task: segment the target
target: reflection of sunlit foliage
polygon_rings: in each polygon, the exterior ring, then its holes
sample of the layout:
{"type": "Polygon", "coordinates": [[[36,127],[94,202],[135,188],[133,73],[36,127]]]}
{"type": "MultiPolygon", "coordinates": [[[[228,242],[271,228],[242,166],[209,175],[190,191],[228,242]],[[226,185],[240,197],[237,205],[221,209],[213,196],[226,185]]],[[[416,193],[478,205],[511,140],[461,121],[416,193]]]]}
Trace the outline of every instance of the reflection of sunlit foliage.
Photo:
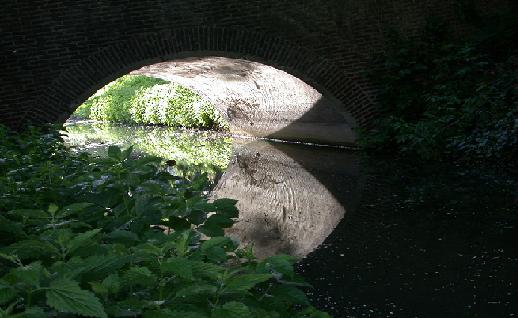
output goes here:
{"type": "Polygon", "coordinates": [[[202,100],[200,96],[189,89],[160,79],[139,75],[125,75],[105,86],[81,105],[73,115],[77,117],[105,121],[124,123],[155,124],[165,125],[174,127],[207,128],[226,129],[227,125],[212,105],[202,100]]]}
{"type": "Polygon", "coordinates": [[[206,173],[212,178],[219,172],[225,169],[229,163],[232,147],[232,141],[230,137],[212,132],[202,131],[179,131],[172,128],[158,127],[128,127],[105,124],[75,124],[66,126],[69,138],[69,144],[83,148],[88,148],[93,152],[103,155],[107,144],[115,144],[125,146],[134,145],[136,150],[145,153],[176,161],[176,167],[179,172],[185,175],[191,175],[195,173],[206,173]],[[102,149],[96,151],[96,147],[102,149]]]}

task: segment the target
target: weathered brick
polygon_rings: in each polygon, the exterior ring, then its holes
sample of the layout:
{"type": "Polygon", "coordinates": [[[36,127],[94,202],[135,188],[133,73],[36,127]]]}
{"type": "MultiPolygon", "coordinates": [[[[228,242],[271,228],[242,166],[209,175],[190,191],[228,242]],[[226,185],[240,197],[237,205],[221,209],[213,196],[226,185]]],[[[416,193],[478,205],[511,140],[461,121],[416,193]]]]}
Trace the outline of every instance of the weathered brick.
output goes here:
{"type": "MultiPolygon", "coordinates": [[[[127,0],[109,1],[78,0],[71,2],[56,0],[42,0],[35,4],[28,1],[7,0],[0,7],[0,122],[19,127],[30,121],[34,123],[53,122],[67,117],[76,103],[81,101],[110,79],[151,61],[160,61],[180,55],[194,54],[198,55],[218,53],[232,57],[249,57],[278,67],[297,76],[339,99],[356,118],[360,125],[367,126],[376,112],[376,100],[377,84],[370,81],[365,75],[377,67],[372,61],[372,56],[383,52],[386,44],[385,31],[391,28],[408,37],[415,37],[431,14],[448,23],[455,34],[467,33],[474,28],[463,20],[456,0],[410,0],[390,1],[368,0],[311,0],[307,1],[249,0],[160,0],[138,1],[127,0]]],[[[473,0],[477,10],[482,16],[516,7],[511,0],[473,0]]]]}

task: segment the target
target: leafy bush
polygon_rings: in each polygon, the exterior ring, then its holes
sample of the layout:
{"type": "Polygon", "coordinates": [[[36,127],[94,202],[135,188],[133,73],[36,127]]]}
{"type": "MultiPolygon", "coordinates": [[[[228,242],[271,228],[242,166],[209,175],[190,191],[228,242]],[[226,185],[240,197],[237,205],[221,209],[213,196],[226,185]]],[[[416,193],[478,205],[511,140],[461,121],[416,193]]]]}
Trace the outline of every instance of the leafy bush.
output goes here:
{"type": "Polygon", "coordinates": [[[51,316],[126,317],[329,317],[309,305],[304,293],[296,287],[305,285],[293,270],[293,258],[286,256],[274,256],[262,261],[256,260],[249,248],[241,248],[224,235],[224,228],[229,227],[238,213],[233,200],[224,199],[208,202],[203,195],[204,179],[187,180],[165,172],[161,160],[151,157],[130,160],[131,148],[122,151],[116,147],[109,147],[109,158],[95,160],[84,153],[75,155],[65,149],[57,133],[51,132],[40,136],[34,131],[13,135],[1,128],[0,167],[0,317],[47,317],[51,316]]]}
{"type": "Polygon", "coordinates": [[[156,85],[167,83],[166,81],[150,77],[140,76],[126,75],[106,85],[84,103],[78,107],[78,112],[73,115],[89,114],[89,118],[102,121],[125,122],[132,122],[131,111],[135,96],[143,92],[146,88],[150,88],[156,85]]]}
{"type": "Polygon", "coordinates": [[[108,84],[79,107],[73,115],[82,118],[88,118],[101,121],[107,121],[125,123],[150,124],[157,124],[178,127],[227,129],[227,125],[213,106],[203,101],[199,95],[187,88],[158,79],[140,75],[126,75],[108,84]]]}
{"type": "Polygon", "coordinates": [[[417,155],[425,159],[438,159],[448,156],[466,159],[510,159],[518,155],[518,118],[517,77],[518,53],[515,40],[518,34],[515,23],[493,32],[485,32],[483,36],[461,43],[449,40],[446,36],[446,29],[439,24],[430,24],[422,38],[417,40],[403,40],[396,37],[393,41],[393,48],[384,60],[381,81],[382,90],[381,99],[384,115],[375,125],[375,129],[363,133],[361,140],[366,148],[387,151],[399,151],[406,155],[417,155]],[[507,47],[495,54],[488,43],[502,43],[507,43],[507,47]]]}

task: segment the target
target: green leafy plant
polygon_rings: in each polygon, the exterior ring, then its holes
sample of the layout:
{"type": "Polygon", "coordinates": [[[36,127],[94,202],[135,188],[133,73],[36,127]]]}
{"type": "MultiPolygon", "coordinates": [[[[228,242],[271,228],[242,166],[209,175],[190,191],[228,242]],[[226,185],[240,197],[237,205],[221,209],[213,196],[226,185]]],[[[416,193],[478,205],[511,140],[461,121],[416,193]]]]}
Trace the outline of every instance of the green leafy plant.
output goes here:
{"type": "Polygon", "coordinates": [[[293,270],[293,258],[280,254],[260,261],[254,258],[249,247],[239,247],[237,243],[224,236],[224,229],[231,226],[238,213],[233,200],[225,199],[208,202],[203,194],[206,186],[204,176],[196,176],[189,180],[166,172],[162,159],[149,156],[131,160],[132,147],[124,150],[113,146],[108,148],[108,158],[96,159],[84,153],[76,154],[68,152],[55,130],[45,134],[35,131],[14,134],[0,127],[1,142],[0,147],[0,317],[47,317],[51,316],[126,317],[329,317],[310,306],[300,287],[306,285],[293,270]]]}
{"type": "Polygon", "coordinates": [[[489,32],[489,27],[477,37],[462,42],[446,38],[447,30],[439,23],[430,23],[420,39],[403,39],[396,37],[392,40],[393,48],[382,61],[383,67],[381,74],[381,100],[383,108],[383,114],[372,130],[363,132],[361,142],[369,150],[396,151],[408,156],[416,156],[426,159],[439,159],[450,157],[468,160],[511,160],[517,156],[518,140],[518,96],[517,49],[514,39],[518,34],[515,22],[503,26],[497,31],[489,32]],[[503,48],[502,42],[508,45],[496,54],[490,47],[497,43],[503,48]]]}
{"type": "Polygon", "coordinates": [[[176,127],[217,129],[225,130],[229,128],[227,124],[212,105],[202,100],[200,96],[191,90],[176,84],[173,84],[163,80],[141,75],[126,75],[108,84],[77,108],[73,116],[101,121],[140,124],[155,124],[176,127]]]}

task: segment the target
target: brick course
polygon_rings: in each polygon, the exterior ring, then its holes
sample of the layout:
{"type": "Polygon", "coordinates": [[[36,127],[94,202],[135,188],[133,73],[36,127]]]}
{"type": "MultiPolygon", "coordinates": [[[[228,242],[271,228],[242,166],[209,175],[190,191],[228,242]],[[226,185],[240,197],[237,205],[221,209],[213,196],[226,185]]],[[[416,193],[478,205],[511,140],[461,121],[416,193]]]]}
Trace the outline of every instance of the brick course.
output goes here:
{"type": "MultiPolygon", "coordinates": [[[[362,0],[143,0],[77,0],[73,1],[41,0],[36,3],[24,0],[5,0],[0,7],[0,122],[15,127],[21,127],[29,122],[37,123],[63,121],[83,101],[96,90],[108,82],[139,67],[156,62],[184,56],[217,54],[222,56],[249,59],[277,67],[302,79],[322,92],[338,98],[360,125],[365,127],[376,114],[376,85],[365,76],[372,68],[372,56],[384,51],[386,30],[391,27],[408,36],[418,34],[429,15],[437,16],[448,22],[452,31],[461,34],[471,27],[461,19],[458,10],[458,0],[405,0],[394,1],[362,0]]],[[[478,11],[483,14],[512,5],[508,0],[473,0],[478,11]]]]}

